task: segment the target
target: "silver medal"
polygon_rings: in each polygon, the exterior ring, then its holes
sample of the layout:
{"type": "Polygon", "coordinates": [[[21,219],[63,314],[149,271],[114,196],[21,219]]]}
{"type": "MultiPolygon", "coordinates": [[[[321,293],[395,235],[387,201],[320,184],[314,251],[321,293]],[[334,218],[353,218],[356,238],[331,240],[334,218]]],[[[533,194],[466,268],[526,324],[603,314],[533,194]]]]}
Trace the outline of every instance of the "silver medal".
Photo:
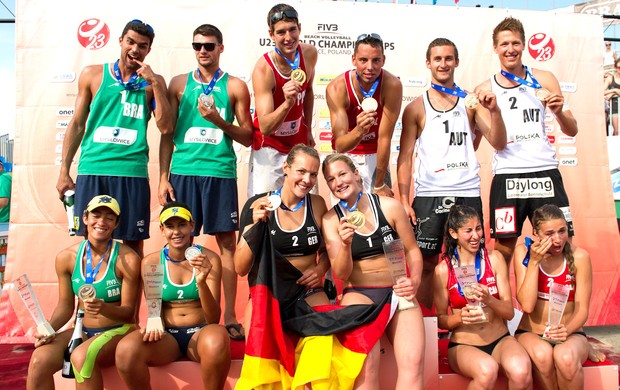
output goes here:
{"type": "Polygon", "coordinates": [[[271,211],[275,210],[280,207],[281,203],[282,203],[280,195],[272,194],[267,199],[270,204],[271,205],[265,208],[270,211],[271,211]]]}
{"type": "Polygon", "coordinates": [[[96,296],[96,292],[95,287],[91,284],[83,284],[78,290],[77,295],[80,300],[85,301],[88,299],[95,298],[96,296]]]}
{"type": "Polygon", "coordinates": [[[186,259],[189,260],[190,260],[199,255],[202,253],[201,249],[197,247],[192,245],[186,249],[184,254],[186,259]]]}
{"type": "Polygon", "coordinates": [[[362,100],[361,106],[364,111],[376,111],[378,107],[378,101],[371,97],[370,98],[366,98],[362,100]]]}
{"type": "Polygon", "coordinates": [[[203,94],[200,95],[199,100],[208,108],[212,108],[214,104],[214,99],[212,95],[207,95],[203,93],[203,94]]]}

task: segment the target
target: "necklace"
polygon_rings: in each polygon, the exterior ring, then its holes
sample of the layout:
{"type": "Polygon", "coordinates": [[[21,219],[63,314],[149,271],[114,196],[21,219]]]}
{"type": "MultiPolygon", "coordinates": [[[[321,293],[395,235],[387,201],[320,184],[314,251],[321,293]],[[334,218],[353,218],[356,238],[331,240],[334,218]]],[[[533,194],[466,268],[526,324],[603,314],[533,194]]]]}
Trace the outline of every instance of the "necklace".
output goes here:
{"type": "Polygon", "coordinates": [[[187,260],[184,256],[184,258],[179,260],[173,259],[169,256],[169,248],[164,248],[164,255],[166,260],[175,263],[180,263],[187,260]]]}

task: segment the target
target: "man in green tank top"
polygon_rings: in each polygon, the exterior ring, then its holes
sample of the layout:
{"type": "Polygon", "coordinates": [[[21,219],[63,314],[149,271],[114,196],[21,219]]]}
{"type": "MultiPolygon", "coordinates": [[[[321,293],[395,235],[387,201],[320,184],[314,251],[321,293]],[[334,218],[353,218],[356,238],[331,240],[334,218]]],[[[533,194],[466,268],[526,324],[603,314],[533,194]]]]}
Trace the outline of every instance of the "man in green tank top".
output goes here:
{"type": "MultiPolygon", "coordinates": [[[[233,262],[238,225],[237,158],[232,141],[250,147],[252,140],[252,129],[249,92],[245,82],[222,71],[219,66],[219,58],[224,49],[222,33],[214,25],[204,24],[194,30],[192,44],[197,62],[197,69],[172,78],[168,90],[168,99],[176,122],[173,134],[162,134],[160,144],[160,179],[158,195],[160,204],[164,205],[171,200],[177,200],[188,204],[193,211],[196,222],[193,235],[199,237],[201,225],[205,234],[215,235],[221,255],[225,304],[223,319],[232,339],[243,339],[243,331],[236,318],[235,307],[237,280],[233,262]],[[233,124],[235,117],[238,124],[233,124]]],[[[220,295],[218,291],[215,295],[218,300],[220,295]]]]}
{"type": "Polygon", "coordinates": [[[91,65],[84,68],[80,76],[74,114],[67,128],[63,143],[61,167],[57,187],[61,200],[67,190],[75,189],[75,211],[80,214],[84,210],[88,201],[95,195],[106,193],[119,200],[123,217],[119,227],[115,230],[114,238],[123,240],[142,257],[143,240],[149,237],[150,205],[150,193],[147,168],[148,152],[146,133],[151,113],[155,116],[156,124],[161,133],[171,133],[173,128],[164,77],[154,73],[150,66],[143,62],[146,56],[150,52],[155,33],[151,26],[139,20],[132,20],[125,27],[119,40],[121,51],[119,59],[114,63],[91,65]],[[70,168],[79,146],[81,150],[76,182],[71,177],[70,168]]]}

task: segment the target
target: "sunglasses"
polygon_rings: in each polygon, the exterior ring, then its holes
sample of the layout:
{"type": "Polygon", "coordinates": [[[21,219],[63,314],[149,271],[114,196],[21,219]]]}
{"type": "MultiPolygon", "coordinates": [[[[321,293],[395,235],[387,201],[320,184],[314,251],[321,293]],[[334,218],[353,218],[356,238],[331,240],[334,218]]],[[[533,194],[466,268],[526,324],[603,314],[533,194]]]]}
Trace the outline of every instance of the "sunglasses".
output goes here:
{"type": "Polygon", "coordinates": [[[144,25],[150,33],[154,34],[154,29],[149,24],[145,23],[142,21],[138,19],[133,19],[135,20],[132,20],[128,23],[135,23],[144,25]]]}
{"type": "Polygon", "coordinates": [[[365,41],[363,40],[371,39],[375,39],[380,41],[383,42],[383,41],[380,35],[375,33],[369,33],[367,34],[362,34],[357,37],[356,42],[365,41]]]}
{"type": "Polygon", "coordinates": [[[270,17],[270,25],[272,25],[284,19],[298,19],[298,15],[296,11],[291,9],[292,10],[286,10],[273,13],[270,17]]]}
{"type": "Polygon", "coordinates": [[[218,44],[217,43],[209,42],[206,43],[192,42],[192,46],[195,51],[200,51],[203,47],[207,52],[213,51],[218,44]]]}

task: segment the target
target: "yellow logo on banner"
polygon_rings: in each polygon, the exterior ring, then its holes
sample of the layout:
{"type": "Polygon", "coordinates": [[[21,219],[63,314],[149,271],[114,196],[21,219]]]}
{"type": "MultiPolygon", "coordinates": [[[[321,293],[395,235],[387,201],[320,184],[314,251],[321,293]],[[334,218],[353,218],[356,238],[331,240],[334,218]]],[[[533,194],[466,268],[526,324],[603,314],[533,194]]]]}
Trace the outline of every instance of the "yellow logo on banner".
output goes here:
{"type": "Polygon", "coordinates": [[[328,84],[338,76],[336,75],[319,75],[317,82],[317,85],[326,85],[328,84]]]}
{"type": "Polygon", "coordinates": [[[330,112],[328,108],[323,108],[319,110],[319,118],[329,118],[330,116],[330,112]]]}
{"type": "Polygon", "coordinates": [[[333,151],[331,144],[332,143],[321,143],[319,146],[319,152],[324,153],[332,153],[333,151]]]}

